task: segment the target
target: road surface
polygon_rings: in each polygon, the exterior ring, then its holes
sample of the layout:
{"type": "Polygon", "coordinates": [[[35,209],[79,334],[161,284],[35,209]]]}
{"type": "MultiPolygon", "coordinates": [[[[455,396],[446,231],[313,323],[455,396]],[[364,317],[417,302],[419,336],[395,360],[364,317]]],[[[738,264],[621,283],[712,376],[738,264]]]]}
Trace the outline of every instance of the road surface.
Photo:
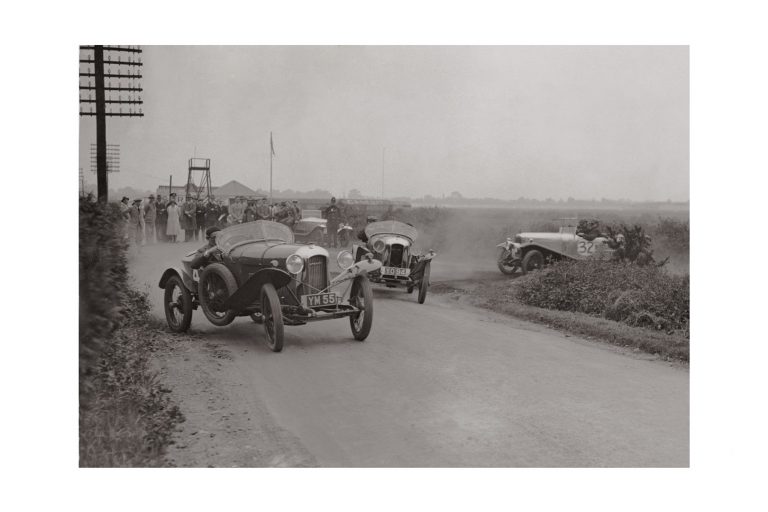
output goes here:
{"type": "MultiPolygon", "coordinates": [[[[375,286],[375,316],[371,335],[364,343],[353,341],[348,321],[344,319],[286,328],[284,352],[273,353],[265,346],[263,328],[242,317],[223,329],[210,325],[199,310],[194,314],[190,337],[171,335],[178,343],[177,349],[160,357],[159,365],[187,419],[169,456],[179,466],[452,467],[685,467],[689,465],[689,376],[686,369],[621,353],[611,346],[590,342],[489,311],[461,305],[445,296],[430,295],[423,306],[402,290],[375,286]]],[[[163,319],[158,281],[164,268],[173,264],[196,244],[146,246],[131,258],[134,279],[151,292],[154,314],[163,319]]],[[[463,264],[435,259],[432,281],[456,276],[463,264]]],[[[487,268],[472,269],[487,278],[494,275],[492,261],[487,268]]]]}

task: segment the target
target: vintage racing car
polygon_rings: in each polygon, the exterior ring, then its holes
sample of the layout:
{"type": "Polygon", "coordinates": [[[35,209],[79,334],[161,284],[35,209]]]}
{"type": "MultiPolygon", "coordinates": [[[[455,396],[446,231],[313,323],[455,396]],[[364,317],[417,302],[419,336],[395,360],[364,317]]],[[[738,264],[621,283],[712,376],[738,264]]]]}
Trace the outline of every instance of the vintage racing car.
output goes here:
{"type": "Polygon", "coordinates": [[[435,255],[435,251],[429,250],[425,255],[415,254],[412,247],[419,233],[413,226],[393,220],[375,222],[368,224],[360,235],[361,241],[365,242],[365,246],[353,245],[353,251],[355,262],[364,261],[371,253],[374,258],[382,263],[382,268],[369,273],[369,278],[374,282],[384,284],[388,287],[405,286],[408,293],[412,293],[415,288],[419,288],[418,299],[419,304],[424,304],[429,285],[431,262],[435,255]]]}
{"type": "Polygon", "coordinates": [[[379,270],[382,264],[371,257],[355,262],[348,251],[340,252],[336,260],[343,271],[331,280],[328,266],[329,254],[323,247],[295,244],[293,233],[284,224],[261,220],[229,227],[215,233],[215,245],[203,251],[195,251],[183,258],[179,267],[169,268],[162,275],[159,285],[163,290],[163,304],[168,325],[172,331],[183,332],[189,328],[193,310],[201,307],[206,318],[215,326],[226,326],[239,316],[250,316],[257,323],[264,323],[267,345],[276,353],[283,349],[284,325],[302,325],[314,321],[348,317],[354,339],[362,342],[370,333],[373,317],[373,294],[367,272],[379,270]]]}
{"type": "Polygon", "coordinates": [[[604,236],[590,237],[586,238],[577,232],[576,225],[564,225],[559,228],[559,232],[530,232],[520,233],[497,245],[498,250],[497,263],[499,269],[502,273],[510,275],[519,270],[523,274],[542,267],[549,262],[565,259],[579,260],[591,258],[611,259],[614,251],[610,246],[611,240],[604,236]]]}

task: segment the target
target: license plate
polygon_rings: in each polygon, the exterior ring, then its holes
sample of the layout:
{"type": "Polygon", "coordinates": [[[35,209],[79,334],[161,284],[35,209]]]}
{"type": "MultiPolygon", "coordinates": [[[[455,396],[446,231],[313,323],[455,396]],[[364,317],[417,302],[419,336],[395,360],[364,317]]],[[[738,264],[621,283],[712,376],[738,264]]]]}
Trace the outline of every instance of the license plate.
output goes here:
{"type": "Polygon", "coordinates": [[[339,297],[333,293],[320,293],[322,294],[309,295],[305,295],[303,298],[306,306],[312,308],[317,307],[332,306],[340,303],[339,297]]]}
{"type": "Polygon", "coordinates": [[[381,272],[382,275],[389,275],[397,277],[401,276],[405,277],[409,276],[410,272],[410,268],[386,267],[382,267],[381,272]]]}

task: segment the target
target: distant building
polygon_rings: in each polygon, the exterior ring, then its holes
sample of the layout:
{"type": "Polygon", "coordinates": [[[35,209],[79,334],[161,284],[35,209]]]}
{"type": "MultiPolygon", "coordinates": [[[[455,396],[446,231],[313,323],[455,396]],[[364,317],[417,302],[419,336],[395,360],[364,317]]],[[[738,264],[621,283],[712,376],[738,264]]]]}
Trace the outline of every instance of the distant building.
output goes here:
{"type": "Polygon", "coordinates": [[[235,180],[233,180],[217,188],[214,194],[216,198],[225,200],[237,197],[244,197],[250,199],[254,199],[262,197],[259,193],[235,180]]]}

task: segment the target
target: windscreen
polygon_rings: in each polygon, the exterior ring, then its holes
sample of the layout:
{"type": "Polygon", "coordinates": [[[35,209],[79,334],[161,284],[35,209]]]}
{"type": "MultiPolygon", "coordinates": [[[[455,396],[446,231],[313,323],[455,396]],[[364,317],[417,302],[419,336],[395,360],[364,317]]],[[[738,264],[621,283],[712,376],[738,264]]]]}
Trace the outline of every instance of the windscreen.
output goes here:
{"type": "Polygon", "coordinates": [[[402,236],[411,240],[412,242],[416,240],[418,233],[414,227],[399,221],[391,220],[385,221],[374,222],[365,226],[365,233],[368,238],[381,234],[392,234],[402,236]]]}
{"type": "Polygon", "coordinates": [[[266,241],[294,243],[294,236],[290,228],[282,224],[269,221],[259,220],[235,225],[222,230],[217,233],[216,243],[224,252],[228,252],[235,246],[243,242],[258,241],[266,241]]]}

